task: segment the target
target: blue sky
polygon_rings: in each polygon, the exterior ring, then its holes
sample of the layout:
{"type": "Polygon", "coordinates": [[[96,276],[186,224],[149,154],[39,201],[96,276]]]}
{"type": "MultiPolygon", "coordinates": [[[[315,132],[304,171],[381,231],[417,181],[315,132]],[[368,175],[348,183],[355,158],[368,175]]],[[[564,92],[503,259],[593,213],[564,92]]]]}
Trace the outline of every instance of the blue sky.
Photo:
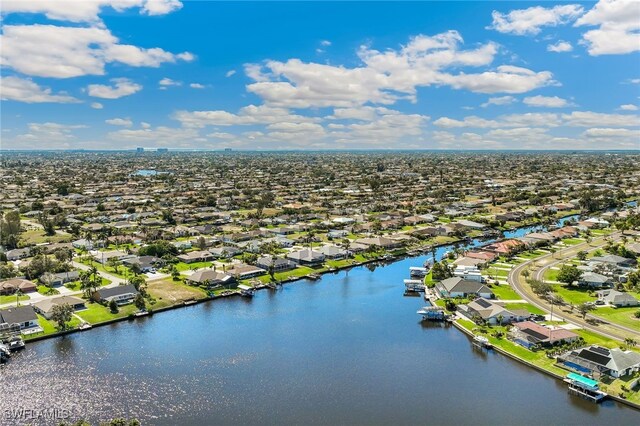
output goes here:
{"type": "Polygon", "coordinates": [[[287,2],[221,2],[165,0],[28,1],[5,0],[2,7],[1,149],[119,149],[168,147],[175,149],[366,149],[640,149],[640,2],[625,0],[602,0],[598,2],[287,2]]]}

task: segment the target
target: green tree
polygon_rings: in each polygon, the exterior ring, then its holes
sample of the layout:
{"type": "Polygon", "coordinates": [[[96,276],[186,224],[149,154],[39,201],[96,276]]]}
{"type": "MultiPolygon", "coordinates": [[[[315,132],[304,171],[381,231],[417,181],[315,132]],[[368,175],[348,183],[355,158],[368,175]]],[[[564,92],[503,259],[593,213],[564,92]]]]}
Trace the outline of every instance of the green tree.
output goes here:
{"type": "Polygon", "coordinates": [[[536,295],[541,296],[545,295],[550,292],[552,291],[552,287],[550,284],[537,280],[531,280],[530,279],[529,284],[532,290],[536,295]]]}
{"type": "Polygon", "coordinates": [[[71,320],[73,315],[73,308],[70,304],[66,304],[56,305],[52,308],[51,320],[56,323],[57,328],[60,330],[65,330],[68,328],[68,324],[71,320]]]}
{"type": "Polygon", "coordinates": [[[581,315],[583,319],[585,319],[587,314],[592,311],[595,310],[595,306],[588,302],[584,302],[586,303],[582,303],[577,306],[577,310],[581,315]]]}
{"type": "Polygon", "coordinates": [[[16,210],[6,213],[0,212],[0,244],[6,246],[7,248],[12,249],[17,247],[21,230],[20,221],[20,213],[16,210]]]}
{"type": "Polygon", "coordinates": [[[556,279],[560,282],[566,283],[567,285],[571,285],[580,279],[582,275],[582,271],[579,270],[576,265],[570,265],[566,264],[561,267],[556,279]]]}
{"type": "Polygon", "coordinates": [[[135,298],[134,299],[134,304],[138,309],[142,311],[146,310],[146,302],[142,294],[137,294],[135,298]]]}
{"type": "Polygon", "coordinates": [[[587,257],[587,252],[583,250],[582,250],[577,253],[577,258],[582,261],[584,261],[587,257]]]}

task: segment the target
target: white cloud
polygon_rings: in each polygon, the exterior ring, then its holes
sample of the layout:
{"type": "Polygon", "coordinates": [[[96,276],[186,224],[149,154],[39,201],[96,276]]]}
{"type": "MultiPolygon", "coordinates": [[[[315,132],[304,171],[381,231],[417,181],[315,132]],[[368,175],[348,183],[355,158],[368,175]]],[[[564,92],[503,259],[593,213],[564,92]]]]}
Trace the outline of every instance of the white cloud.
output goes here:
{"type": "Polygon", "coordinates": [[[130,127],[134,124],[133,123],[130,118],[112,118],[114,119],[109,119],[105,120],[105,123],[116,126],[130,127]]]}
{"type": "Polygon", "coordinates": [[[163,63],[171,63],[180,60],[188,61],[193,59],[193,55],[187,52],[176,55],[159,48],[146,49],[131,45],[119,44],[117,39],[108,29],[102,28],[63,27],[50,25],[5,25],[0,40],[2,47],[0,58],[2,65],[28,75],[45,77],[66,78],[87,75],[103,75],[105,64],[117,62],[135,67],[158,67],[163,63]]]}
{"type": "Polygon", "coordinates": [[[99,14],[102,8],[109,6],[119,12],[135,7],[141,7],[140,13],[144,13],[150,15],[160,15],[169,13],[182,7],[182,3],[177,0],[67,0],[63,1],[49,0],[28,1],[24,0],[3,0],[2,5],[2,15],[13,13],[25,13],[44,14],[48,19],[75,22],[100,22],[99,14]]]}
{"type": "Polygon", "coordinates": [[[178,111],[173,117],[181,122],[183,126],[199,128],[207,126],[221,126],[244,125],[269,124],[283,122],[294,122],[299,123],[317,121],[313,118],[299,115],[291,114],[288,109],[271,107],[263,105],[259,106],[249,105],[241,109],[237,115],[223,110],[203,111],[178,111]]]}
{"type": "Polygon", "coordinates": [[[434,125],[443,128],[453,129],[454,128],[500,128],[523,127],[555,127],[560,126],[561,122],[557,114],[549,113],[526,113],[522,114],[517,114],[503,115],[499,116],[495,119],[487,119],[476,116],[468,116],[461,120],[454,119],[446,117],[442,117],[434,121],[434,125]]]}
{"type": "Polygon", "coordinates": [[[326,47],[331,46],[331,41],[327,40],[322,40],[320,43],[320,45],[326,47]]]}
{"type": "Polygon", "coordinates": [[[215,132],[205,135],[209,138],[218,139],[222,139],[227,140],[236,138],[236,136],[230,133],[220,132],[215,132]]]}
{"type": "Polygon", "coordinates": [[[563,41],[558,41],[558,42],[554,44],[550,44],[547,46],[547,50],[551,52],[561,53],[564,52],[569,52],[573,50],[573,46],[569,42],[563,41]]]}
{"type": "Polygon", "coordinates": [[[113,86],[94,84],[87,86],[88,94],[91,96],[106,99],[116,99],[136,93],[142,89],[142,86],[125,78],[117,78],[109,80],[115,85],[113,86]]]}
{"type": "Polygon", "coordinates": [[[588,111],[575,111],[570,114],[563,114],[562,118],[567,126],[582,127],[636,127],[640,126],[640,116],[629,114],[613,114],[599,113],[588,111]]]}
{"type": "Polygon", "coordinates": [[[634,130],[623,128],[589,128],[582,134],[587,137],[595,137],[599,138],[604,137],[617,137],[634,138],[639,145],[640,143],[640,130],[634,130]]]}
{"type": "Polygon", "coordinates": [[[180,128],[173,128],[162,126],[155,128],[150,127],[139,129],[124,129],[109,133],[108,138],[119,141],[141,143],[150,143],[162,145],[168,145],[175,146],[191,142],[200,136],[196,129],[180,128]]]}
{"type": "Polygon", "coordinates": [[[551,97],[543,96],[537,95],[539,96],[527,97],[523,99],[523,103],[529,106],[535,107],[558,108],[566,107],[571,105],[571,103],[564,99],[556,96],[551,97]]]}
{"type": "Polygon", "coordinates": [[[103,105],[101,103],[97,102],[92,102],[90,106],[94,109],[103,109],[103,105]]]}
{"type": "Polygon", "coordinates": [[[190,85],[189,86],[194,89],[204,89],[206,86],[202,84],[198,83],[190,83],[190,85]]]}
{"type": "Polygon", "coordinates": [[[583,13],[583,8],[579,5],[574,4],[572,5],[559,5],[552,8],[546,8],[538,6],[532,7],[527,9],[513,10],[506,14],[494,10],[492,14],[493,21],[491,26],[486,29],[493,29],[502,33],[509,33],[519,35],[535,35],[539,33],[542,27],[549,26],[554,27],[558,25],[565,24],[574,20],[583,13]]]}
{"type": "Polygon", "coordinates": [[[636,105],[632,104],[624,104],[619,107],[620,110],[627,111],[637,111],[638,109],[638,107],[636,105]]]}
{"type": "Polygon", "coordinates": [[[173,80],[165,77],[159,81],[159,86],[164,89],[165,88],[172,86],[181,86],[183,83],[180,81],[173,80]]]}
{"type": "Polygon", "coordinates": [[[315,63],[305,63],[298,59],[290,59],[285,62],[267,60],[263,65],[249,64],[245,66],[245,73],[256,82],[247,86],[248,91],[261,97],[266,104],[283,108],[338,107],[346,108],[370,103],[383,104],[392,104],[401,99],[415,101],[418,87],[447,85],[457,89],[465,89],[481,93],[521,93],[555,83],[549,71],[535,72],[525,68],[503,65],[493,70],[480,73],[464,73],[452,74],[445,71],[450,68],[487,66],[491,64],[498,50],[496,43],[488,43],[469,50],[460,50],[463,39],[457,31],[449,31],[433,36],[419,35],[411,38],[408,44],[397,50],[377,51],[363,45],[358,52],[362,65],[352,68],[315,63]]]}
{"type": "Polygon", "coordinates": [[[68,142],[77,138],[73,133],[74,130],[79,129],[86,128],[86,125],[69,125],[49,122],[43,123],[28,123],[28,132],[17,136],[5,146],[15,144],[17,148],[41,148],[50,147],[54,142],[58,148],[68,148],[68,142]]]}
{"type": "Polygon", "coordinates": [[[594,56],[606,54],[625,54],[640,50],[640,3],[632,0],[600,0],[592,9],[575,22],[574,26],[598,26],[598,29],[590,30],[583,34],[583,42],[587,47],[589,54],[594,56]]]}
{"type": "Polygon", "coordinates": [[[503,96],[501,97],[493,97],[489,98],[486,102],[481,104],[481,107],[485,108],[492,105],[497,105],[495,106],[503,105],[507,105],[516,102],[516,98],[512,96],[503,96]]]}
{"type": "Polygon", "coordinates": [[[227,77],[227,78],[232,76],[236,74],[236,70],[230,70],[225,73],[225,77],[227,77]]]}
{"type": "Polygon", "coordinates": [[[170,13],[183,7],[183,4],[178,0],[146,0],[143,7],[143,12],[149,15],[162,15],[170,13]]]}
{"type": "Polygon", "coordinates": [[[3,100],[11,100],[28,103],[76,103],[81,101],[64,93],[54,94],[50,88],[45,88],[40,86],[36,83],[29,79],[25,79],[13,76],[0,78],[0,98],[3,100]]]}

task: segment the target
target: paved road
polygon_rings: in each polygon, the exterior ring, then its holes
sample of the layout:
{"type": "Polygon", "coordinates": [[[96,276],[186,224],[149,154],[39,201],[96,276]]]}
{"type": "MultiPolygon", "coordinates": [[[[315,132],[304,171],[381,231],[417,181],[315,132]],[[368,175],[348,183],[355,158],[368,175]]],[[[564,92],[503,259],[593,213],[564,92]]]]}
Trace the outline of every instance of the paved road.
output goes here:
{"type": "MultiPolygon", "coordinates": [[[[508,281],[516,292],[525,300],[543,310],[547,312],[551,311],[550,305],[532,292],[528,285],[525,284],[521,278],[521,274],[526,268],[539,262],[551,259],[560,258],[544,265],[535,275],[536,279],[543,276],[544,270],[561,262],[568,258],[576,255],[579,250],[592,250],[598,247],[604,246],[606,243],[604,237],[588,243],[583,243],[569,247],[553,253],[522,263],[511,270],[508,276],[508,281]]],[[[594,325],[584,320],[579,316],[567,313],[555,307],[553,315],[562,319],[567,322],[616,340],[622,340],[626,337],[640,338],[640,330],[636,330],[616,324],[611,323],[604,325],[594,325]]],[[[618,231],[609,236],[613,241],[617,240],[622,236],[618,231]]]]}

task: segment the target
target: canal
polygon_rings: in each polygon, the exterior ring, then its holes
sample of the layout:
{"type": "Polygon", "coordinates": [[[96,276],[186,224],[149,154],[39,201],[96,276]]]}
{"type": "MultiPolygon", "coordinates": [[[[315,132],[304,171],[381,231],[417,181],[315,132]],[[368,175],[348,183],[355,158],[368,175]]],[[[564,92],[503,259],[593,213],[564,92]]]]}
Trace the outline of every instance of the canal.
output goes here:
{"type": "Polygon", "coordinates": [[[370,265],[330,274],[317,281],[300,281],[276,290],[262,290],[251,300],[236,298],[209,302],[144,318],[31,344],[0,369],[0,410],[54,408],[94,421],[121,416],[138,418],[145,424],[169,425],[254,424],[522,424],[637,424],[639,412],[608,400],[598,406],[569,395],[564,384],[501,355],[474,350],[468,338],[457,329],[439,324],[423,324],[416,312],[424,303],[419,297],[404,297],[402,279],[408,277],[408,267],[422,264],[430,254],[377,267],[370,265]]]}

